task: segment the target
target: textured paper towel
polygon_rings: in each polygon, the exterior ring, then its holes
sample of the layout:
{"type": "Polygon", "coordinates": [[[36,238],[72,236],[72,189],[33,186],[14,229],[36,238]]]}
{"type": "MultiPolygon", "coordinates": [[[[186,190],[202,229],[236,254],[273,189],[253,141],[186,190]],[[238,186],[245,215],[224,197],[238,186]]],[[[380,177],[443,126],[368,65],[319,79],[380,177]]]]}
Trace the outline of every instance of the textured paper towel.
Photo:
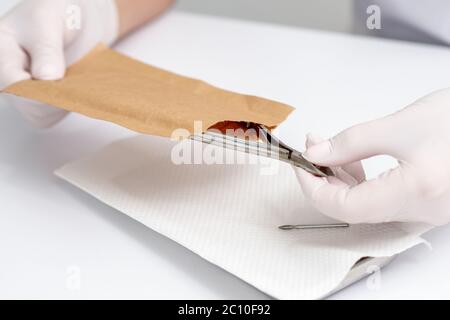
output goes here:
{"type": "Polygon", "coordinates": [[[278,225],[298,223],[327,222],[327,218],[321,216],[304,203],[301,192],[292,170],[288,165],[272,160],[266,163],[241,165],[174,165],[171,161],[172,142],[156,137],[138,136],[114,143],[90,157],[65,166],[58,170],[56,174],[102,201],[175,241],[275,298],[288,299],[313,299],[322,297],[337,287],[354,264],[362,257],[380,257],[391,256],[423,242],[416,234],[409,234],[395,224],[360,225],[344,229],[292,231],[288,232],[276,229],[278,225]],[[276,175],[261,175],[261,169],[269,164],[277,166],[276,175]]]}
{"type": "Polygon", "coordinates": [[[285,120],[293,108],[284,104],[257,97],[239,94],[217,88],[201,81],[177,75],[142,63],[101,45],[100,45],[79,62],[68,68],[65,78],[59,81],[44,81],[28,80],[16,83],[3,91],[7,93],[38,101],[70,111],[80,113],[90,117],[112,122],[138,132],[166,137],[170,137],[175,129],[186,128],[190,133],[194,133],[194,121],[203,121],[203,132],[222,121],[241,121],[257,123],[273,128],[285,120]]]}

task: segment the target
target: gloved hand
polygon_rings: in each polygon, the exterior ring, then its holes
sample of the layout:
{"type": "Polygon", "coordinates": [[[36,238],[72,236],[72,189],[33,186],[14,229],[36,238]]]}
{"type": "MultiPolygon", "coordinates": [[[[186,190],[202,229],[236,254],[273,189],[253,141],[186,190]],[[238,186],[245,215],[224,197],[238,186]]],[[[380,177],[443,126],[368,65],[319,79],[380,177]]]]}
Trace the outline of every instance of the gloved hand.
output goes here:
{"type": "MultiPolygon", "coordinates": [[[[0,90],[18,81],[32,78],[42,80],[55,80],[60,79],[64,76],[66,67],[79,59],[92,49],[99,41],[110,45],[117,38],[118,30],[118,15],[115,0],[25,0],[12,10],[0,20],[0,90]]],[[[30,122],[39,127],[49,127],[63,118],[67,112],[62,110],[42,104],[34,103],[18,98],[7,97],[19,109],[30,122]]]]}
{"type": "Polygon", "coordinates": [[[394,221],[417,222],[424,222],[435,225],[441,225],[450,222],[450,89],[445,89],[431,94],[419,100],[408,107],[394,114],[381,119],[357,125],[346,130],[329,140],[322,141],[310,135],[304,157],[318,165],[335,167],[337,177],[323,178],[315,177],[300,169],[295,168],[299,181],[306,196],[315,208],[333,218],[350,223],[377,223],[394,221]],[[382,174],[377,179],[366,181],[363,169],[359,161],[377,155],[390,155],[398,160],[398,167],[382,174]]]}

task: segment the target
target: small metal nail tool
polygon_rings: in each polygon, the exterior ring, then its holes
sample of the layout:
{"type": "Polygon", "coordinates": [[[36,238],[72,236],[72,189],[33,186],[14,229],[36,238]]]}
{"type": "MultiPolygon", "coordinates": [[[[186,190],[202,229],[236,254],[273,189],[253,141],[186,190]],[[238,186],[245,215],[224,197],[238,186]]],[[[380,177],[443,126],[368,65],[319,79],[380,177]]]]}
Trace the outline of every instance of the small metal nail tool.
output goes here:
{"type": "Polygon", "coordinates": [[[279,226],[279,229],[287,231],[290,230],[303,230],[320,229],[324,229],[343,228],[347,228],[351,225],[343,223],[341,224],[326,224],[306,225],[287,225],[279,226]]]}

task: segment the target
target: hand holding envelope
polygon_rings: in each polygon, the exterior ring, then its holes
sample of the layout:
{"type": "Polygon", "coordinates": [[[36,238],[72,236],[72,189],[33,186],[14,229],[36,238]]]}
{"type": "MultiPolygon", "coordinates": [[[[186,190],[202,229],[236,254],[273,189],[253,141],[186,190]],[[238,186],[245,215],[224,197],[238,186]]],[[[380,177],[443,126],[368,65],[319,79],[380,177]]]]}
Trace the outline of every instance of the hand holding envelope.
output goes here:
{"type": "Polygon", "coordinates": [[[166,137],[171,137],[175,130],[183,129],[192,134],[196,131],[195,122],[202,122],[203,131],[226,121],[241,121],[262,124],[269,128],[277,127],[294,109],[290,106],[258,97],[240,94],[220,89],[201,81],[178,75],[143,63],[121,54],[103,45],[99,45],[81,60],[67,69],[65,77],[58,81],[36,81],[26,80],[15,84],[5,89],[5,93],[27,98],[61,108],[67,111],[77,112],[90,117],[115,123],[137,132],[166,137]]]}
{"type": "MultiPolygon", "coordinates": [[[[110,0],[28,0],[21,3],[0,20],[0,90],[18,81],[30,79],[47,80],[57,80],[63,78],[67,66],[86,55],[98,42],[113,43],[117,36],[117,15],[114,2],[110,0]]],[[[67,111],[44,104],[13,98],[10,102],[21,111],[27,120],[38,127],[44,128],[55,124],[65,116],[67,111]]]]}

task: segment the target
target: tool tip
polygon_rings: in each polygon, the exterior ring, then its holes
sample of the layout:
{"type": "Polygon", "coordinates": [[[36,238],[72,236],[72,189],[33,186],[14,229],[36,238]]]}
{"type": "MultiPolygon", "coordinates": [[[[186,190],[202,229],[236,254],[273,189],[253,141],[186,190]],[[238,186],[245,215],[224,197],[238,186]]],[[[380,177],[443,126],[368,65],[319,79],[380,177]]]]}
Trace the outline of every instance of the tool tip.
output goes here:
{"type": "Polygon", "coordinates": [[[277,227],[282,230],[292,230],[293,228],[293,226],[291,225],[284,225],[277,227]]]}

